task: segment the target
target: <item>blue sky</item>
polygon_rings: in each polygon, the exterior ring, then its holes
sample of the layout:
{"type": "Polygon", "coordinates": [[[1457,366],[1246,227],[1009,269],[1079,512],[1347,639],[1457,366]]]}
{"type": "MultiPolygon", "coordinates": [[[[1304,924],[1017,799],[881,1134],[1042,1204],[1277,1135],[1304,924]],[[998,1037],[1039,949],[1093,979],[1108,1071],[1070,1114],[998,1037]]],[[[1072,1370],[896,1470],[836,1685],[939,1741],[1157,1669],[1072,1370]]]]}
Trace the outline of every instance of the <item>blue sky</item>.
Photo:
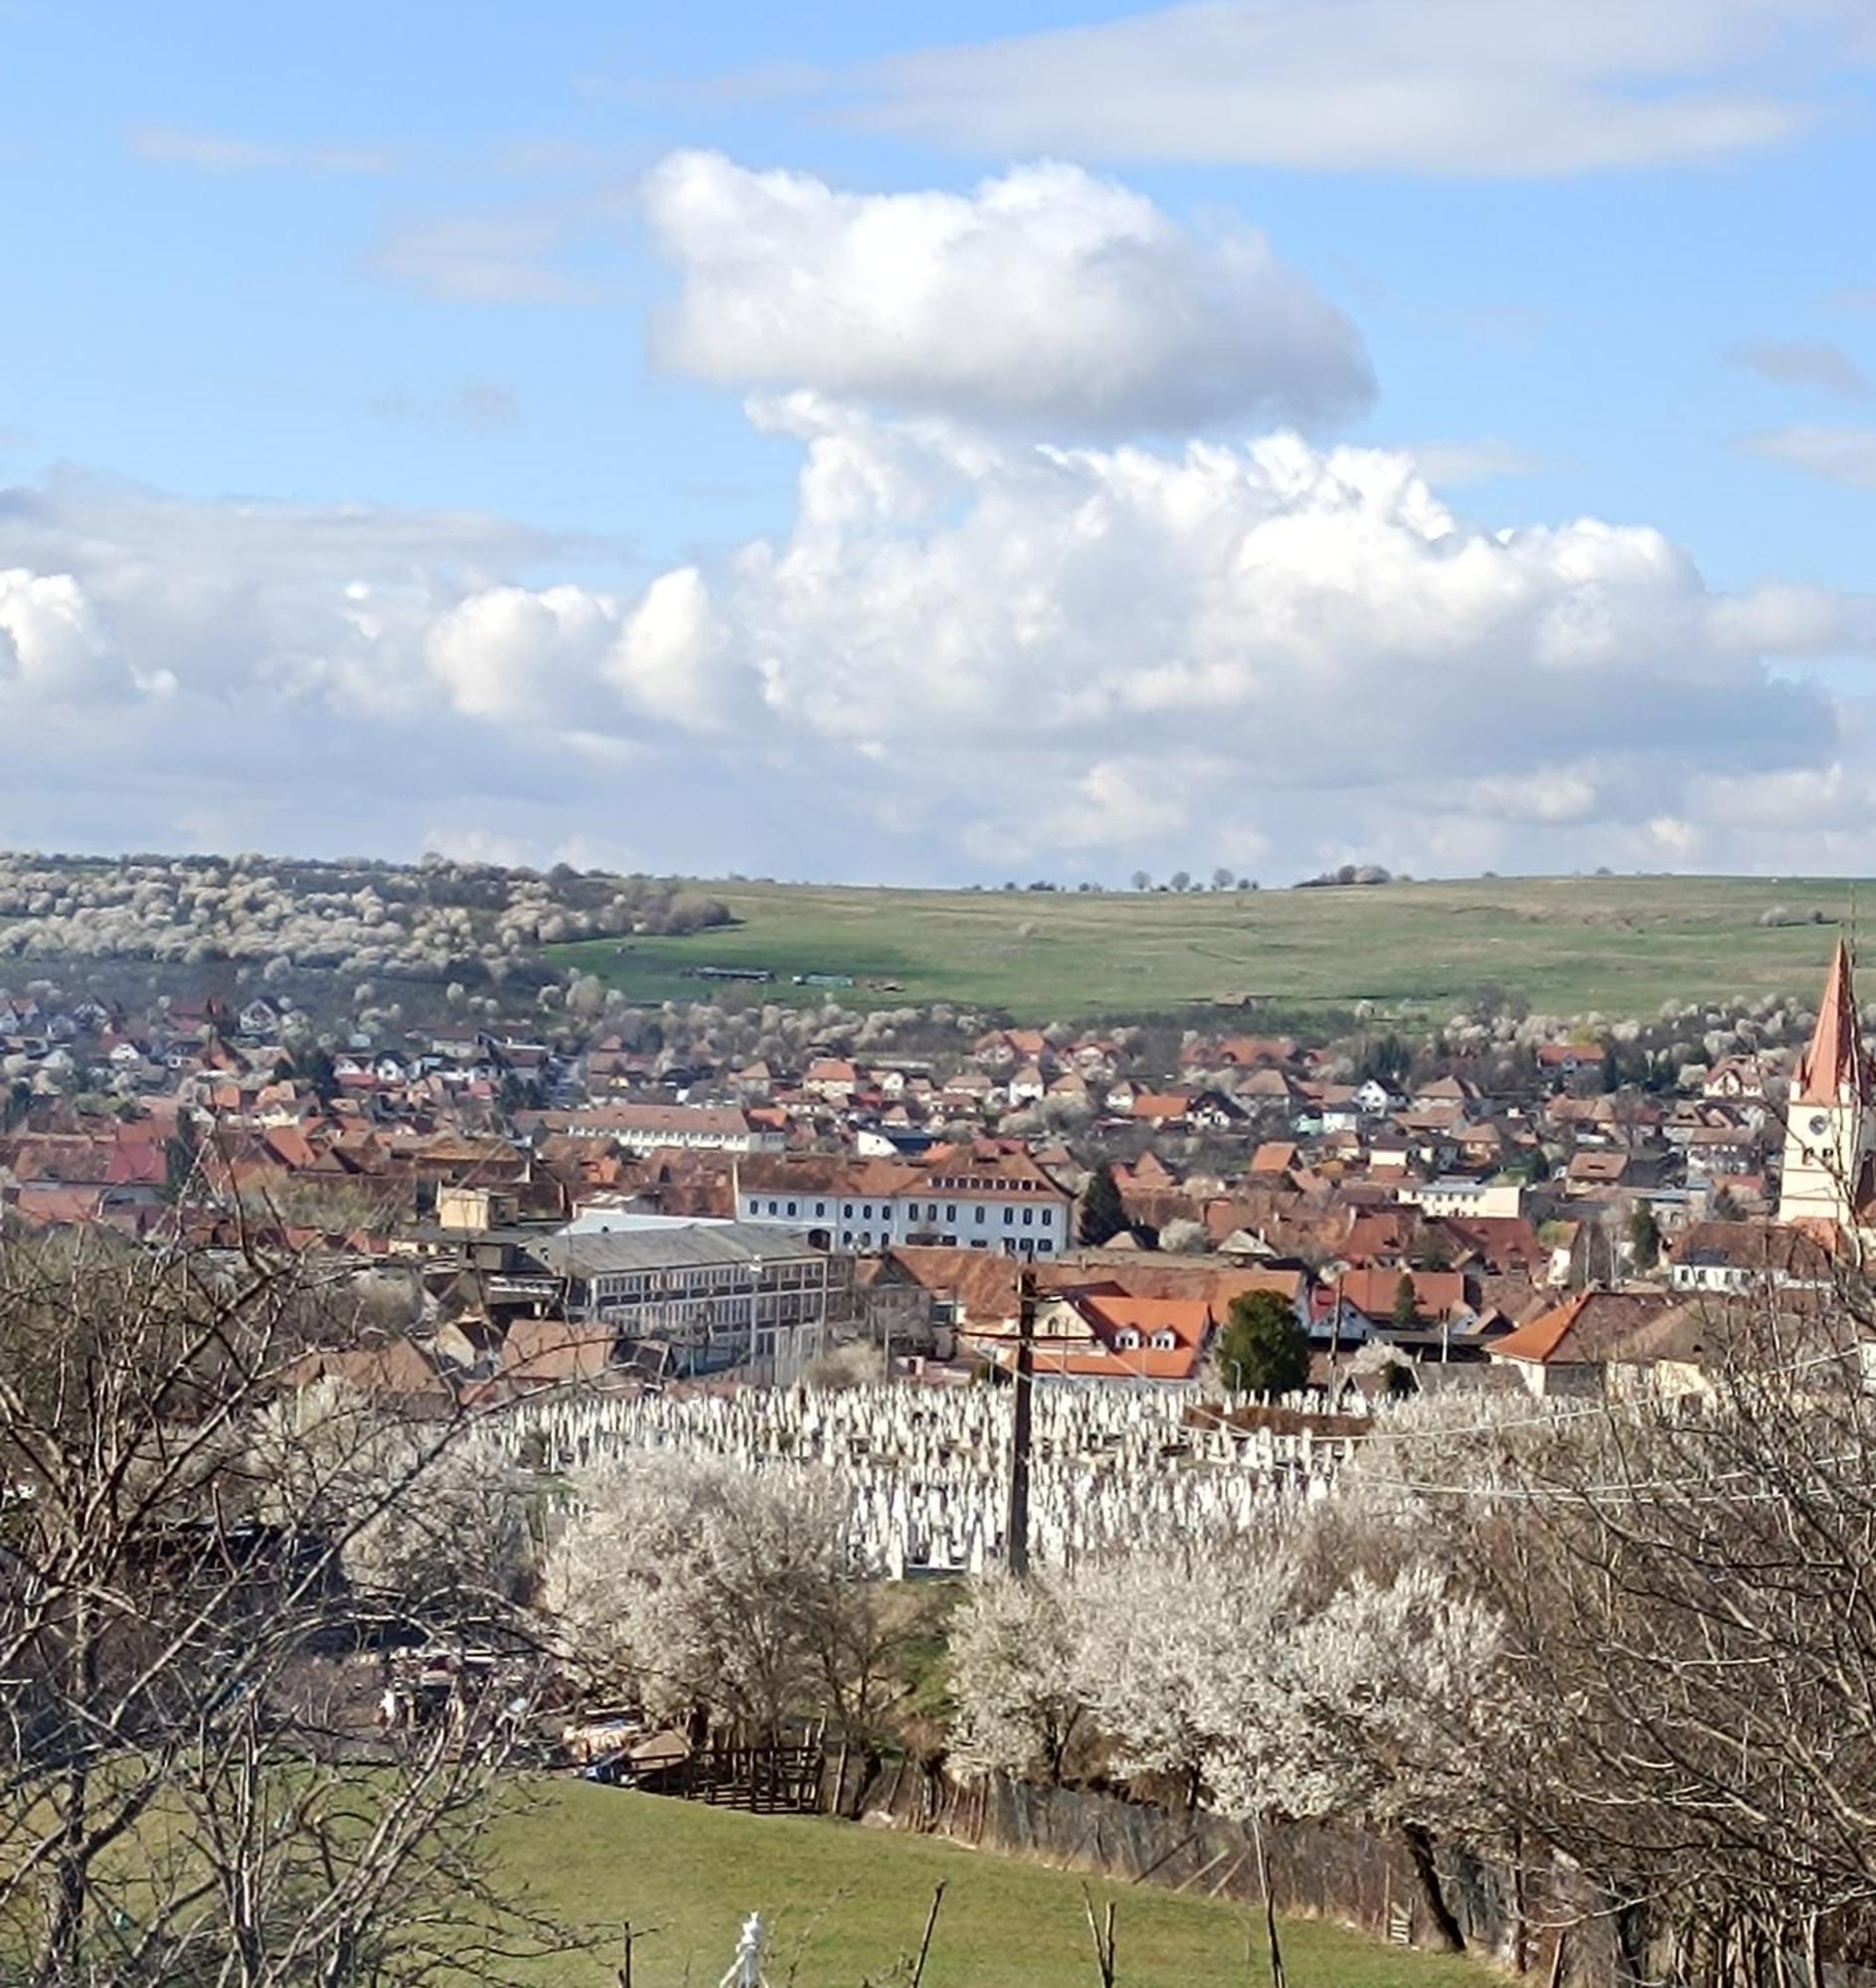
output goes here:
{"type": "Polygon", "coordinates": [[[1406,867],[1865,869],[1876,856],[1867,710],[1876,476],[1875,21],[1851,0],[1587,0],[1564,16],[1470,0],[1222,0],[1155,11],[1087,5],[543,7],[58,7],[0,0],[11,87],[0,164],[14,307],[0,315],[0,720],[43,745],[0,795],[0,837],[17,845],[453,849],[515,858],[937,882],[1229,864],[1279,879],[1350,857],[1406,867]]]}

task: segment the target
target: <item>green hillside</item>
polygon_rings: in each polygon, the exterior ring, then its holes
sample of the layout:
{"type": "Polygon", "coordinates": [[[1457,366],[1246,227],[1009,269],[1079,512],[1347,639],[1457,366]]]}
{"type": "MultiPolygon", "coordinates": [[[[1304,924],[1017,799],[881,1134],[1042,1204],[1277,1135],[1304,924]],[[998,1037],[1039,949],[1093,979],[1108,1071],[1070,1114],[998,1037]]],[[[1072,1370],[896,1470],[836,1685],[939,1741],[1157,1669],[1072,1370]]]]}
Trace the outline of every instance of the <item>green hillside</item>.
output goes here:
{"type": "Polygon", "coordinates": [[[1492,982],[1546,1012],[1648,1016],[1665,1001],[1815,990],[1852,887],[1843,881],[1649,877],[1492,880],[1217,895],[955,893],[742,884],[699,886],[728,904],[739,923],[686,937],[595,941],[553,949],[552,960],[596,973],[633,999],[827,999],[790,981],[801,972],[852,976],[856,986],[831,992],[844,1005],[871,1007],[943,1000],[999,1009],[1026,1020],[1119,1017],[1250,996],[1279,1013],[1373,1001],[1388,1011],[1441,1011],[1492,982]],[[686,971],[704,965],[767,968],[776,976],[772,988],[722,987],[686,971]]]}
{"type": "MultiPolygon", "coordinates": [[[[649,1932],[634,1953],[633,1988],[710,1988],[728,1967],[743,1916],[760,1908],[772,1929],[767,1978],[775,1988],[849,1988],[896,1979],[894,1964],[917,1947],[936,1883],[947,1884],[924,1988],[1083,1988],[1093,1978],[1081,1877],[925,1839],[811,1818],[757,1817],[580,1783],[552,1783],[540,1808],[503,1826],[498,1848],[504,1868],[567,1920],[607,1931],[608,1952],[541,1966],[526,1977],[562,1988],[600,1988],[617,1980],[617,1927],[626,1919],[649,1932]]],[[[1096,1882],[1091,1888],[1100,1904],[1116,1899],[1118,1974],[1129,1988],[1241,1988],[1264,1968],[1261,1940],[1246,1967],[1256,1910],[1153,1889],[1096,1882]]],[[[1490,1977],[1466,1961],[1395,1950],[1335,1927],[1297,1921],[1287,1927],[1285,1957],[1292,1988],[1477,1988],[1490,1977]]]]}

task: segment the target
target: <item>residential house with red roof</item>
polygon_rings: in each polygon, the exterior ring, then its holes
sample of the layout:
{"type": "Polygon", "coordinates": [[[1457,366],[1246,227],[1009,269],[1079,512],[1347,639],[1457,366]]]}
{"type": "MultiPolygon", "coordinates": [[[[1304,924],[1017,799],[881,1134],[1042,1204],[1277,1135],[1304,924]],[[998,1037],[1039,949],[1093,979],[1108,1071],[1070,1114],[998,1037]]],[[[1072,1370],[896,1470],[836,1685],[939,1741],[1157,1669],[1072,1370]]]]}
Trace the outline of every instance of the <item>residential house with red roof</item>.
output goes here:
{"type": "Polygon", "coordinates": [[[1218,1322],[1208,1304],[1194,1300],[1141,1298],[1125,1294],[1089,1291],[1065,1299],[1054,1315],[1059,1323],[1046,1334],[1040,1317],[1032,1366],[1038,1380],[1191,1387],[1199,1379],[1204,1355],[1218,1322]]]}
{"type": "Polygon", "coordinates": [[[1512,1368],[1534,1396],[1600,1395],[1632,1387],[1648,1368],[1667,1361],[1681,1366],[1698,1360],[1717,1341],[1714,1321],[1703,1303],[1670,1298],[1659,1290],[1591,1290],[1576,1292],[1488,1344],[1485,1355],[1492,1365],[1512,1368]]]}

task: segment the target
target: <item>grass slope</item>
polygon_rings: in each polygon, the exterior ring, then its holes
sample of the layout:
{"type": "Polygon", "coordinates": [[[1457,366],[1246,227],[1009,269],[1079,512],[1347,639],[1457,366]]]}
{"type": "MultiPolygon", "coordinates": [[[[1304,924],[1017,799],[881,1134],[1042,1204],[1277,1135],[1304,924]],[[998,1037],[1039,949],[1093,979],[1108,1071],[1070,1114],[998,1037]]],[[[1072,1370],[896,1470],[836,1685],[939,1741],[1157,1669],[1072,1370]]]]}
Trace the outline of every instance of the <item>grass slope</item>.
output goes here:
{"type": "MultiPolygon", "coordinates": [[[[1092,1969],[1080,1877],[940,1843],[817,1819],[756,1817],[573,1782],[546,1787],[541,1807],[502,1825],[503,1866],[570,1921],[615,1930],[622,1919],[658,1931],[635,1949],[634,1988],[712,1988],[729,1964],[740,1923],[750,1909],[762,1909],[773,1932],[767,1974],[773,1988],[860,1988],[917,1947],[936,1882],[947,1884],[925,1988],[1086,1988],[1092,1969]]],[[[1256,1979],[1264,1960],[1246,1971],[1247,1933],[1256,1911],[1140,1887],[1094,1884],[1097,1908],[1116,1899],[1119,1976],[1131,1988],[1194,1988],[1256,1979]]],[[[1466,1961],[1390,1949],[1336,1927],[1296,1921],[1286,1928],[1286,1961],[1293,1988],[1479,1988],[1489,1977],[1466,1961]]],[[[570,1988],[604,1988],[616,1981],[616,1949],[555,1964],[532,1977],[570,1988]]]]}
{"type": "Polygon", "coordinates": [[[1847,910],[1849,887],[1841,880],[1600,878],[1487,880],[1332,890],[1170,896],[914,892],[830,887],[708,884],[741,923],[688,937],[596,941],[553,949],[554,962],[595,972],[632,999],[820,1000],[827,995],[789,984],[795,972],[850,973],[858,984],[831,997],[860,1008],[941,1000],[1002,1009],[1025,1021],[1159,1013],[1192,1003],[1254,996],[1278,1013],[1374,1001],[1388,1012],[1442,1011],[1488,981],[1521,994],[1543,1012],[1648,1017],[1665,1001],[1770,993],[1814,994],[1834,932],[1803,923],[1763,926],[1762,915],[1778,907],[1797,920],[1815,909],[1834,922],[1847,910]],[[700,964],[769,967],[777,977],[773,988],[721,988],[683,973],[700,964]]]}

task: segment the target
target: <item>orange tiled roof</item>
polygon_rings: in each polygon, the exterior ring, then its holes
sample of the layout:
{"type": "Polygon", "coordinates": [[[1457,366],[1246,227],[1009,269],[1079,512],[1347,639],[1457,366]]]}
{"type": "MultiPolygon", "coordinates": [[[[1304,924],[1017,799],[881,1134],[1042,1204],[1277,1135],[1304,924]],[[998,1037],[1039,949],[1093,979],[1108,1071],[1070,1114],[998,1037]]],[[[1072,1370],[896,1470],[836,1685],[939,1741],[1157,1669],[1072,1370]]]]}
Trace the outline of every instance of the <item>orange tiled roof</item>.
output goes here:
{"type": "Polygon", "coordinates": [[[1512,1358],[1540,1363],[1546,1362],[1553,1357],[1588,1302],[1589,1292],[1578,1292],[1494,1342],[1490,1350],[1494,1358],[1512,1358]]]}
{"type": "Polygon", "coordinates": [[[1460,1308],[1464,1302],[1464,1278],[1455,1271],[1404,1270],[1388,1267],[1351,1269],[1339,1281],[1340,1294],[1348,1304],[1370,1318],[1390,1315],[1402,1275],[1409,1275],[1413,1281],[1418,1309],[1423,1315],[1437,1318],[1460,1308]]]}

